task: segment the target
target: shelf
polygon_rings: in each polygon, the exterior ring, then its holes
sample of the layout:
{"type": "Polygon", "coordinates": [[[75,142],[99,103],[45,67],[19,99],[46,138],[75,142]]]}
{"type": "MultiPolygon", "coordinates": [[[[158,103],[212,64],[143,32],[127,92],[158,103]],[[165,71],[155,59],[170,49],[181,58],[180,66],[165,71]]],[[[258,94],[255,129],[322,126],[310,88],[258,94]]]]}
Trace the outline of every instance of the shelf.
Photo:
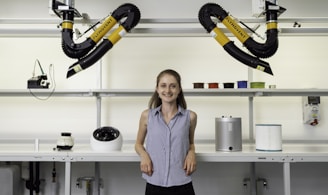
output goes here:
{"type": "Polygon", "coordinates": [[[183,92],[187,95],[198,96],[245,96],[252,97],[271,96],[304,96],[313,95],[324,96],[328,96],[328,89],[200,89],[202,90],[197,89],[194,89],[190,90],[186,90],[183,92]]]}
{"type": "MultiPolygon", "coordinates": [[[[82,97],[122,97],[126,96],[131,97],[135,97],[139,96],[143,97],[151,96],[155,90],[151,89],[137,89],[133,90],[129,89],[103,89],[99,90],[95,89],[83,90],[56,90],[53,92],[48,89],[24,89],[20,90],[0,90],[0,97],[27,96],[25,97],[32,96],[31,91],[34,95],[41,96],[49,96],[52,92],[52,96],[56,96],[63,97],[61,96],[82,97]]],[[[183,89],[185,96],[237,96],[256,97],[279,96],[328,96],[328,89],[257,89],[251,88],[253,89],[183,89]]]]}
{"type": "Polygon", "coordinates": [[[250,97],[273,96],[307,96],[311,95],[316,96],[328,96],[328,89],[193,89],[189,90],[184,90],[185,95],[194,96],[246,96],[250,97]]]}
{"type": "MultiPolygon", "coordinates": [[[[201,25],[197,18],[142,18],[137,26],[126,35],[128,37],[211,37],[201,25]]],[[[0,18],[0,23],[10,27],[0,27],[0,37],[57,37],[61,37],[61,29],[56,26],[61,23],[61,19],[57,18],[0,18]],[[25,24],[29,24],[31,27],[26,28],[25,24]],[[46,26],[40,28],[40,25],[48,25],[46,26]],[[33,24],[37,25],[37,27],[32,27],[33,24]],[[18,27],[23,24],[22,28],[18,27]]],[[[284,27],[279,27],[279,36],[328,36],[328,29],[327,25],[328,21],[327,17],[292,18],[284,18],[282,17],[278,19],[278,24],[284,24],[284,27]],[[303,24],[311,24],[312,27],[300,27],[296,28],[292,26],[296,22],[303,24]],[[314,28],[312,24],[317,24],[314,28]]],[[[239,18],[238,20],[252,26],[260,24],[265,24],[266,22],[264,18],[239,18]]],[[[81,18],[77,18],[73,21],[77,24],[90,25],[97,23],[100,19],[81,18]]],[[[225,27],[224,27],[219,23],[220,28],[228,37],[235,36],[225,27]]],[[[247,33],[252,34],[247,28],[243,28],[247,33]]],[[[257,26],[252,29],[256,31],[257,26]]]]}
{"type": "Polygon", "coordinates": [[[15,96],[20,97],[24,96],[29,97],[27,96],[33,97],[33,95],[40,96],[57,96],[64,97],[62,96],[81,97],[90,97],[94,96],[93,92],[90,90],[57,90],[53,91],[50,89],[16,89],[18,90],[12,89],[8,89],[10,90],[0,90],[0,97],[13,97],[15,96]]]}

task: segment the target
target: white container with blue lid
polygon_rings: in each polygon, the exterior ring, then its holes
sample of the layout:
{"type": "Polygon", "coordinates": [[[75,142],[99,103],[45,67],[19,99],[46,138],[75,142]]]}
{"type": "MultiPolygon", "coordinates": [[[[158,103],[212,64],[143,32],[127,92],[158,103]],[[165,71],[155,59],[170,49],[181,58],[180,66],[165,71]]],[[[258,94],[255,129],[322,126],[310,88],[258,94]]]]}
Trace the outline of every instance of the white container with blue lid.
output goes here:
{"type": "Polygon", "coordinates": [[[256,124],[255,126],[256,140],[256,150],[259,151],[282,151],[282,125],[280,124],[256,124]]]}

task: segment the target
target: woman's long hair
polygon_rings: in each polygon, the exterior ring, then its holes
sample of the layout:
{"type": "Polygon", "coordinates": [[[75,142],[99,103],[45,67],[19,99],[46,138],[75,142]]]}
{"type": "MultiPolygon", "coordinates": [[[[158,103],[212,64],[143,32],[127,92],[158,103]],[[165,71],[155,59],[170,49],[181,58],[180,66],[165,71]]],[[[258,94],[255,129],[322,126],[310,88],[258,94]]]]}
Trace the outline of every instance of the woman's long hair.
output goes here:
{"type": "MultiPolygon", "coordinates": [[[[181,78],[179,74],[175,70],[169,69],[167,69],[159,73],[158,77],[157,75],[156,87],[157,89],[160,80],[163,75],[168,74],[174,76],[177,81],[178,84],[180,89],[180,92],[177,98],[177,105],[179,105],[183,108],[185,109],[187,108],[187,104],[186,103],[181,85],[181,78]]],[[[155,90],[149,102],[149,108],[155,108],[161,105],[162,105],[162,101],[159,97],[159,95],[157,92],[157,90],[155,90]]]]}

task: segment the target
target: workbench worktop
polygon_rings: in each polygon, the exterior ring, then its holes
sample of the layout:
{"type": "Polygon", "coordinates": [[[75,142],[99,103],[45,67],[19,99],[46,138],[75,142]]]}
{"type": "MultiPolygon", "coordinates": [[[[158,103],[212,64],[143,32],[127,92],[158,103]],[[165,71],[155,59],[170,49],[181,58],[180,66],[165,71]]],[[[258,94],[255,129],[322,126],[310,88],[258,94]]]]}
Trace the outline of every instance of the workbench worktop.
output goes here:
{"type": "MultiPolygon", "coordinates": [[[[128,143],[124,143],[121,151],[101,152],[97,152],[92,150],[89,143],[76,143],[71,150],[57,150],[55,144],[48,143],[39,143],[38,146],[34,142],[24,143],[11,142],[1,143],[0,141],[0,161],[79,161],[102,162],[139,162],[139,157],[134,150],[134,145],[132,142],[128,143]]],[[[199,144],[196,144],[196,153],[198,161],[209,162],[321,162],[328,161],[328,144],[282,144],[283,151],[257,151],[255,145],[256,144],[243,144],[241,151],[228,152],[215,150],[215,144],[212,143],[208,144],[203,143],[199,144]]]]}

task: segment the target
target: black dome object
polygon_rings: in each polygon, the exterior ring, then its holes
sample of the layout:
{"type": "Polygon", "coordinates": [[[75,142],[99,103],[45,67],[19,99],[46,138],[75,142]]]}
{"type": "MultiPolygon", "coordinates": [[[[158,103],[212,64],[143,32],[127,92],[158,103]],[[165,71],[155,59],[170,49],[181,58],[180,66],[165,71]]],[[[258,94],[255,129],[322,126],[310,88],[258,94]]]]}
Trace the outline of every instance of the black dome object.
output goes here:
{"type": "Polygon", "coordinates": [[[109,126],[104,126],[106,127],[101,127],[97,129],[93,132],[93,136],[96,140],[101,141],[110,141],[114,140],[119,137],[120,133],[116,128],[109,126]]]}

